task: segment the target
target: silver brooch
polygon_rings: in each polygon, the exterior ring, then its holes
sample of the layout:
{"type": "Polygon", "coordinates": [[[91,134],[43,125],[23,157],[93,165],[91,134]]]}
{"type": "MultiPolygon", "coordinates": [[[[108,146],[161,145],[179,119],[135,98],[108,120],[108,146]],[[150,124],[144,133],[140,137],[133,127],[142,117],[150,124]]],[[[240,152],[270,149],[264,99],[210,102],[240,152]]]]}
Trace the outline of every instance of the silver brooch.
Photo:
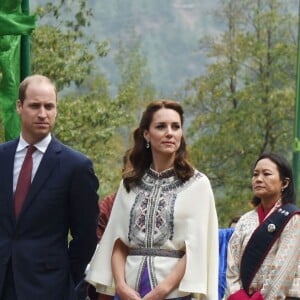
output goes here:
{"type": "Polygon", "coordinates": [[[268,232],[270,232],[270,233],[275,231],[276,229],[276,228],[275,224],[271,224],[273,223],[269,224],[267,228],[268,232]]]}

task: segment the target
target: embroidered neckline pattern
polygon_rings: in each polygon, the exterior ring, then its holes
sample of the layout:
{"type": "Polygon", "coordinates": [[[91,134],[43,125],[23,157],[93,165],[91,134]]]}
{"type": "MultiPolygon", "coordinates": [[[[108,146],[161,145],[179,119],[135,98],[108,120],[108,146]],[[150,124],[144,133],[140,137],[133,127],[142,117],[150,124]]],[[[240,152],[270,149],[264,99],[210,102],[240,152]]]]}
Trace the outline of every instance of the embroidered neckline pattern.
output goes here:
{"type": "MultiPolygon", "coordinates": [[[[130,217],[128,235],[128,239],[132,246],[138,248],[152,248],[163,249],[165,244],[173,239],[174,233],[174,213],[177,197],[181,190],[185,189],[190,185],[194,183],[196,178],[204,176],[196,170],[194,176],[184,183],[177,177],[175,170],[172,168],[159,173],[152,169],[148,169],[144,175],[139,185],[131,190],[136,194],[135,199],[130,211],[130,217]]],[[[141,260],[137,282],[137,286],[139,284],[142,271],[146,263],[149,273],[149,279],[154,287],[158,284],[156,279],[154,261],[155,257],[151,256],[144,256],[141,260]]]]}
{"type": "Polygon", "coordinates": [[[128,235],[128,240],[133,243],[138,247],[159,247],[165,243],[168,239],[172,241],[174,233],[174,208],[178,193],[189,185],[193,183],[196,177],[200,177],[203,175],[197,171],[191,179],[184,183],[178,178],[173,167],[161,173],[156,172],[152,169],[148,169],[144,175],[139,186],[133,190],[136,194],[135,200],[131,208],[128,235]]]}

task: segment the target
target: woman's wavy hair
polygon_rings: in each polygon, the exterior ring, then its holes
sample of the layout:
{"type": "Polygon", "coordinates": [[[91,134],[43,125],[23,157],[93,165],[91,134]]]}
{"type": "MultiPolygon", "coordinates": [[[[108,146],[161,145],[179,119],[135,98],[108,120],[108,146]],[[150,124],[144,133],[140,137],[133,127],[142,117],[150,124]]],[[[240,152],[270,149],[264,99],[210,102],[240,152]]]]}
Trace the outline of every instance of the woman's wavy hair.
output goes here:
{"type": "MultiPolygon", "coordinates": [[[[181,105],[174,101],[164,99],[151,102],[143,113],[140,122],[139,127],[134,130],[133,135],[133,140],[134,144],[130,151],[129,158],[132,168],[130,172],[123,173],[123,178],[124,186],[128,192],[131,188],[138,185],[145,172],[150,166],[152,162],[152,156],[151,147],[146,149],[146,142],[144,135],[145,130],[149,130],[150,125],[152,121],[154,113],[163,108],[171,109],[175,111],[179,114],[182,126],[185,118],[183,116],[184,113],[181,105]]],[[[187,160],[187,156],[186,143],[184,137],[182,136],[181,142],[175,156],[174,169],[178,177],[184,182],[193,176],[194,170],[187,160]]]]}
{"type": "MultiPolygon", "coordinates": [[[[288,186],[286,187],[282,193],[281,199],[282,203],[282,204],[291,203],[296,204],[296,195],[294,183],[293,172],[291,167],[285,158],[278,154],[273,153],[269,152],[264,152],[266,153],[262,153],[256,161],[254,165],[253,170],[259,161],[263,159],[268,159],[275,163],[277,167],[279,173],[280,179],[283,183],[288,177],[290,180],[288,186]]],[[[258,197],[254,196],[251,201],[251,202],[255,207],[259,205],[261,203],[261,199],[258,197]]]]}

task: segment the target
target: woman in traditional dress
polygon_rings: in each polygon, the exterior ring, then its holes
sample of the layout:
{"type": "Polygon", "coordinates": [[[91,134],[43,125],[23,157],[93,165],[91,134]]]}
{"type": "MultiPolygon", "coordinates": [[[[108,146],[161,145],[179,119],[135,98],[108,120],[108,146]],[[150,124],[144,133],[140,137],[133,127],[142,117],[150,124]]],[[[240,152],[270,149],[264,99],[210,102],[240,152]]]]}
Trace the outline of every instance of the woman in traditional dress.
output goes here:
{"type": "Polygon", "coordinates": [[[299,211],[295,205],[296,198],[293,180],[292,169],[284,158],[274,153],[264,153],[257,160],[254,167],[252,179],[252,188],[254,195],[252,202],[255,209],[243,215],[238,222],[229,243],[227,262],[227,283],[226,300],[239,300],[250,299],[263,300],[300,299],[300,216],[299,211]]]}
{"type": "Polygon", "coordinates": [[[131,300],[191,299],[196,296],[200,299],[214,300],[218,299],[218,224],[213,193],[208,178],[190,165],[186,158],[186,144],[183,135],[183,109],[176,101],[165,100],[151,102],[143,114],[139,126],[133,133],[134,144],[129,157],[132,169],[123,175],[123,179],[119,187],[107,227],[91,262],[87,273],[86,280],[95,286],[98,291],[104,294],[116,295],[114,299],[131,300]]]}

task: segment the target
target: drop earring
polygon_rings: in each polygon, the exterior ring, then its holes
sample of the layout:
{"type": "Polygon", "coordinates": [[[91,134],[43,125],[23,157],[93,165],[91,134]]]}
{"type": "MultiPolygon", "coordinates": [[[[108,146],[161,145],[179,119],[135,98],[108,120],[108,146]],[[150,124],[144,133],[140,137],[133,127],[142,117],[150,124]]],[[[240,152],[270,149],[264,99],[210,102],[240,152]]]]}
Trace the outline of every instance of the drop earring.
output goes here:
{"type": "Polygon", "coordinates": [[[148,140],[146,143],[146,148],[149,149],[150,148],[150,144],[148,140]]]}

